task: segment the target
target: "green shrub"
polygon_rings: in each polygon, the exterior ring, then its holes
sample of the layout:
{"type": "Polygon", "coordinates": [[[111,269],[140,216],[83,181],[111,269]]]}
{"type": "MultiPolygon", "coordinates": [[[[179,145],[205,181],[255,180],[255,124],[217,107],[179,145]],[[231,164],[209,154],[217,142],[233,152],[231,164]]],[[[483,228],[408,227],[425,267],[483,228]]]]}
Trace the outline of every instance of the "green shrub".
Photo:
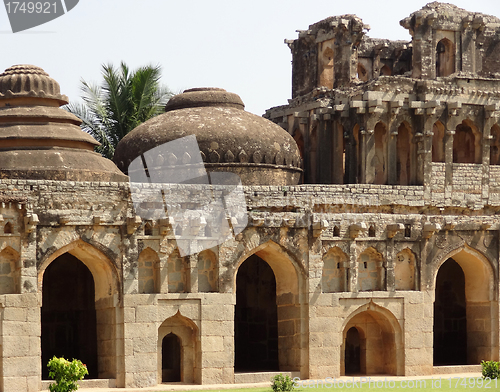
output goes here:
{"type": "Polygon", "coordinates": [[[283,376],[281,373],[271,378],[271,385],[274,392],[288,392],[293,390],[294,388],[294,383],[292,379],[287,375],[283,376]]]}
{"type": "Polygon", "coordinates": [[[492,361],[483,361],[481,362],[482,370],[482,374],[483,378],[485,378],[496,379],[500,377],[500,362],[492,361]]]}
{"type": "Polygon", "coordinates": [[[88,376],[88,371],[85,364],[84,364],[79,360],[74,359],[71,362],[63,358],[58,358],[54,356],[48,363],[49,373],[49,377],[53,379],[56,383],[50,384],[49,387],[50,392],[72,392],[78,389],[77,381],[82,380],[86,374],[88,376]]]}

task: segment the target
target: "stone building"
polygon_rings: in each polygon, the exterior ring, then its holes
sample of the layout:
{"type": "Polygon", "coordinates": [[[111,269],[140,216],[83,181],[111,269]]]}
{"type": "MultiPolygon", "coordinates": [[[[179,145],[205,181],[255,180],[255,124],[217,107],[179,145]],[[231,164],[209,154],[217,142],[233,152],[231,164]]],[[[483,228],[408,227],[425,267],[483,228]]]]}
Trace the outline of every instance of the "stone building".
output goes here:
{"type": "MultiPolygon", "coordinates": [[[[499,360],[499,296],[500,126],[498,119],[500,96],[499,19],[440,3],[431,3],[400,22],[411,33],[411,42],[371,39],[364,34],[370,28],[354,15],[331,17],[315,24],[289,44],[293,58],[292,98],[287,105],[269,109],[264,116],[276,123],[245,112],[240,97],[219,89],[192,89],[169,101],[166,113],[140,126],[121,142],[115,157],[116,166],[92,151],[97,142],[79,130],[80,120],[59,108],[68,99],[59,93],[59,85],[37,66],[15,66],[0,76],[0,391],[39,391],[46,376],[46,363],[54,354],[83,359],[96,386],[147,387],[166,381],[209,384],[269,380],[269,372],[289,372],[304,379],[356,374],[425,375],[477,370],[480,360],[499,360]],[[209,176],[225,170],[239,175],[243,183],[247,211],[245,219],[230,220],[237,235],[216,246],[207,222],[162,218],[141,218],[132,197],[133,187],[125,174],[134,160],[160,145],[188,135],[195,135],[209,176]],[[186,234],[203,251],[181,253],[175,238],[186,234]]],[[[207,204],[207,195],[226,195],[224,185],[190,184],[157,185],[165,205],[194,210],[207,204]]],[[[194,157],[186,154],[159,156],[153,165],[191,164],[194,157]]]]}

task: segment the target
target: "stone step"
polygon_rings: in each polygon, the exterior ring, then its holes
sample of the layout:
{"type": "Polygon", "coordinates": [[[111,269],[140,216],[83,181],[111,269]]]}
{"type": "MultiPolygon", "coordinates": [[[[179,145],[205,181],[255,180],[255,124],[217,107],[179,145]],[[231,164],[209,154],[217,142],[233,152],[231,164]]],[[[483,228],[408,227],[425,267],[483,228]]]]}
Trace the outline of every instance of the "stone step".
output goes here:
{"type": "MultiPolygon", "coordinates": [[[[77,382],[80,388],[116,388],[116,379],[88,379],[77,382]]],[[[49,391],[49,385],[55,381],[49,380],[42,380],[42,391],[49,391]]]]}
{"type": "Polygon", "coordinates": [[[455,365],[451,366],[434,366],[433,369],[433,374],[447,374],[470,373],[481,373],[481,365],[455,365]]]}
{"type": "Polygon", "coordinates": [[[234,377],[234,381],[236,384],[251,383],[256,383],[267,382],[271,383],[271,378],[276,375],[281,373],[281,374],[290,376],[293,380],[294,377],[300,377],[300,372],[275,371],[267,372],[243,373],[235,373],[234,377]]]}

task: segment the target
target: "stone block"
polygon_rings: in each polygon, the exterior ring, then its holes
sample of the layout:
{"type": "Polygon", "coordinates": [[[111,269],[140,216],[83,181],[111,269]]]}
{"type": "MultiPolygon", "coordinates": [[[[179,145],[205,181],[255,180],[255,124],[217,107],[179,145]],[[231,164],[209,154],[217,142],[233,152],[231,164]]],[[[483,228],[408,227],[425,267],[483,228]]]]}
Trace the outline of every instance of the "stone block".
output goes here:
{"type": "Polygon", "coordinates": [[[205,368],[203,369],[202,370],[202,384],[220,384],[224,383],[224,373],[223,368],[205,368]]]}
{"type": "Polygon", "coordinates": [[[224,337],[222,336],[204,336],[201,340],[201,348],[203,353],[208,352],[217,352],[224,351],[225,347],[224,346],[224,337]]]}
{"type": "Polygon", "coordinates": [[[201,320],[227,321],[232,321],[234,318],[234,306],[218,305],[203,305],[201,308],[201,320]]]}
{"type": "Polygon", "coordinates": [[[136,318],[136,323],[153,323],[157,321],[157,307],[155,306],[150,306],[152,305],[146,306],[140,305],[136,307],[135,319],[136,318]]]}

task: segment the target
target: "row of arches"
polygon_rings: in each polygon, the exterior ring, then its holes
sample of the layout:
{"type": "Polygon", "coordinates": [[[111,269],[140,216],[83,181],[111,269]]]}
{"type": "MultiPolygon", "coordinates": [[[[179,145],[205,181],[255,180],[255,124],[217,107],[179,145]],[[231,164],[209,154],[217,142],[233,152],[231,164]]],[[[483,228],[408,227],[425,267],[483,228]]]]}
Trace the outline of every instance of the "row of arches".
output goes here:
{"type": "MultiPolygon", "coordinates": [[[[333,182],[338,183],[363,183],[402,185],[419,185],[417,146],[418,142],[414,130],[408,121],[401,122],[397,128],[389,132],[387,125],[380,120],[374,127],[373,136],[367,138],[359,124],[355,124],[350,130],[347,124],[334,123],[334,134],[333,148],[334,152],[328,152],[331,162],[325,162],[324,145],[328,140],[318,134],[318,127],[313,127],[308,135],[304,136],[298,127],[291,133],[299,148],[305,167],[304,182],[311,183],[333,182]],[[342,172],[338,171],[341,164],[342,172]]],[[[478,126],[470,119],[465,119],[451,132],[447,132],[443,122],[437,121],[433,126],[432,149],[432,162],[446,162],[446,140],[453,137],[452,163],[470,163],[481,164],[483,157],[483,135],[478,126]]],[[[494,124],[490,130],[490,143],[489,164],[500,165],[500,125],[494,124]]]]}
{"type": "MultiPolygon", "coordinates": [[[[235,272],[235,288],[236,300],[234,324],[235,354],[235,371],[288,370],[299,370],[301,362],[303,311],[301,296],[304,276],[293,258],[281,247],[273,243],[266,243],[242,255],[235,272]]],[[[116,367],[106,365],[105,355],[112,355],[117,349],[110,343],[114,339],[109,331],[115,327],[106,297],[112,296],[114,286],[111,281],[116,278],[112,270],[112,264],[88,245],[78,243],[55,253],[41,265],[42,290],[42,359],[45,363],[52,355],[80,357],[88,365],[91,378],[116,376],[116,367]],[[107,268],[111,271],[99,278],[98,271],[107,268]]],[[[456,362],[475,363],[492,355],[496,333],[491,327],[494,316],[494,280],[493,269],[485,257],[465,246],[448,254],[435,275],[434,294],[435,299],[434,324],[434,361],[435,365],[448,364],[453,358],[456,362]],[[462,346],[462,357],[455,351],[447,357],[450,346],[462,346]],[[455,335],[451,326],[458,326],[455,335]],[[450,311],[450,315],[443,310],[446,306],[450,311]]],[[[345,317],[342,329],[341,369],[346,372],[402,374],[404,347],[400,321],[388,310],[370,301],[345,317]]],[[[188,382],[194,379],[200,351],[200,331],[193,321],[177,314],[162,323],[158,330],[158,373],[164,381],[182,380],[188,382]]],[[[373,249],[364,254],[372,256],[373,249]]]]}
{"type": "MultiPolygon", "coordinates": [[[[338,247],[332,247],[323,257],[322,284],[322,292],[327,293],[348,291],[348,281],[349,256],[338,247]]],[[[382,255],[375,248],[368,248],[359,255],[357,263],[357,291],[373,291],[384,290],[384,278],[385,274],[384,259],[382,255]]],[[[404,249],[396,255],[394,262],[395,290],[416,290],[416,275],[417,271],[415,254],[409,249],[404,249]]]]}
{"type": "MultiPolygon", "coordinates": [[[[162,276],[159,256],[152,248],[147,248],[140,253],[138,261],[138,292],[141,294],[158,293],[162,292],[162,276]]],[[[188,257],[181,257],[179,252],[176,248],[168,258],[166,268],[166,276],[168,284],[168,292],[175,293],[189,292],[190,284],[190,262],[188,257]]],[[[204,250],[197,255],[197,274],[198,292],[216,292],[218,288],[217,258],[214,252],[210,250],[204,250]]]]}

